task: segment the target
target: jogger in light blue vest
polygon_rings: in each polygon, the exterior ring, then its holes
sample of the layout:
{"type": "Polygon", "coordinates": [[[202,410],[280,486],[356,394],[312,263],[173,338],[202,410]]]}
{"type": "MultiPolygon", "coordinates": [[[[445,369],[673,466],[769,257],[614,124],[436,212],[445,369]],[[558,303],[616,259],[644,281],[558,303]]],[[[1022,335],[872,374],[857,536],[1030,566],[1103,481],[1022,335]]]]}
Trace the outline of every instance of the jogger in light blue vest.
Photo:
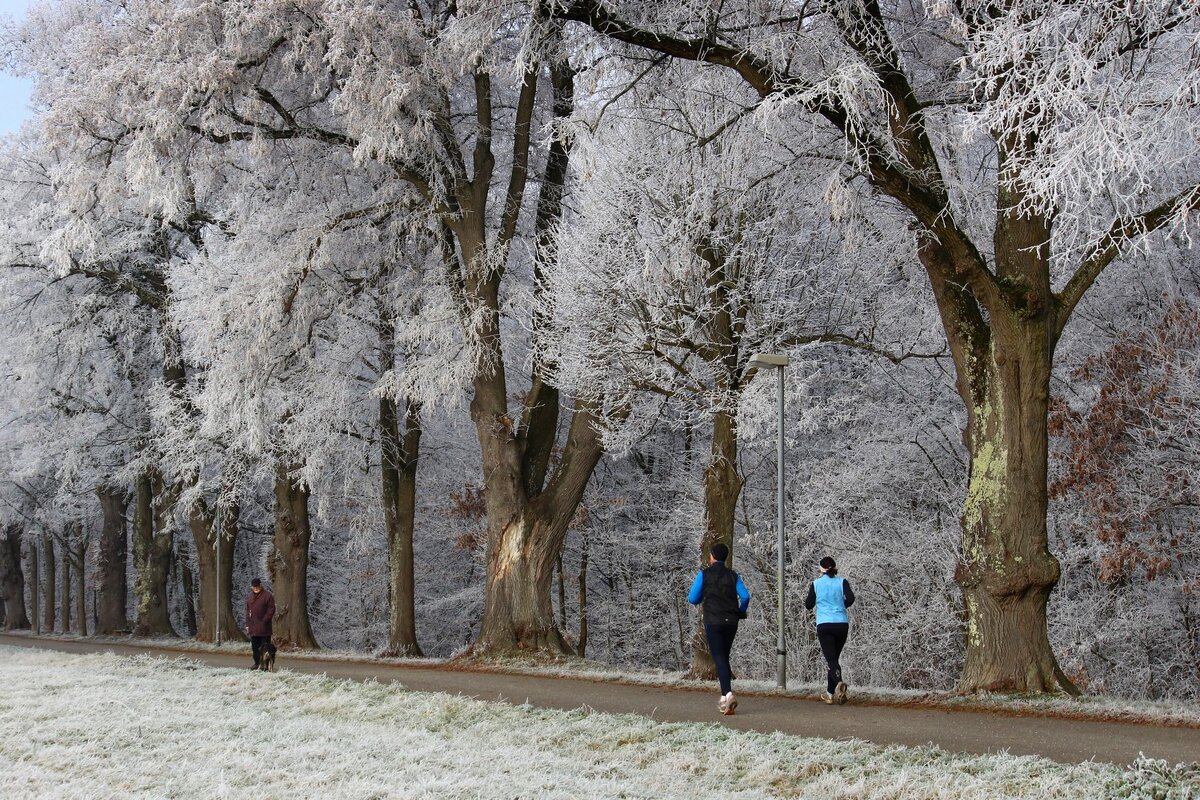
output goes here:
{"type": "Polygon", "coordinates": [[[844,704],[847,699],[847,686],[843,679],[839,661],[841,652],[848,638],[849,618],[847,610],[854,602],[854,595],[847,580],[837,576],[836,563],[832,557],[826,556],[820,560],[821,576],[811,584],[805,603],[806,609],[815,610],[818,640],[827,664],[827,691],[822,699],[828,704],[844,704]]]}

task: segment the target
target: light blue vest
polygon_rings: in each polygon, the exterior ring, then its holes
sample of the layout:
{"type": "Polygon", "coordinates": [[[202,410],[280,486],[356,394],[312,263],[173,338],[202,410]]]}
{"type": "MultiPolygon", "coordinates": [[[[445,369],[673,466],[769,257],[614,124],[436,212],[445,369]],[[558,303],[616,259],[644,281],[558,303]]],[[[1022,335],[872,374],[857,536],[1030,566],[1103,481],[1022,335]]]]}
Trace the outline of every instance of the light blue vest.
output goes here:
{"type": "Polygon", "coordinates": [[[848,623],[849,619],[844,600],[843,578],[824,575],[813,582],[816,599],[815,611],[817,624],[828,623],[848,623]]]}

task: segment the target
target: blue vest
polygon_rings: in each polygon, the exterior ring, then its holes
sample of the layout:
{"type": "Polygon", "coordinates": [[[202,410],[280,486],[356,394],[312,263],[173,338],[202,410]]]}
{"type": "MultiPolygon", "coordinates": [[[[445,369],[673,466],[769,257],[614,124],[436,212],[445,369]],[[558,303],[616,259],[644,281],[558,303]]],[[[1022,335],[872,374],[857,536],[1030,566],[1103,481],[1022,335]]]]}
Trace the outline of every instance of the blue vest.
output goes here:
{"type": "Polygon", "coordinates": [[[815,611],[817,624],[828,623],[848,623],[849,619],[844,600],[843,577],[831,577],[826,575],[816,579],[813,583],[816,600],[815,611]]]}

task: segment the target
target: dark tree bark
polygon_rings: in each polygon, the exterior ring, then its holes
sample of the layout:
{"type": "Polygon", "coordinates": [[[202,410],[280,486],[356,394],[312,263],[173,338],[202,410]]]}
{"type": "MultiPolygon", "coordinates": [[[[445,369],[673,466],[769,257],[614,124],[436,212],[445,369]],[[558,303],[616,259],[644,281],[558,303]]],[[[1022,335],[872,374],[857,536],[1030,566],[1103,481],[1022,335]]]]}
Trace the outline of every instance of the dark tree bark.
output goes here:
{"type": "Polygon", "coordinates": [[[54,633],[56,626],[57,569],[55,547],[52,537],[48,537],[44,540],[43,553],[44,564],[43,577],[45,588],[43,595],[43,618],[42,627],[46,633],[54,633]]]}
{"type": "Polygon", "coordinates": [[[168,610],[168,582],[173,550],[173,529],[170,518],[171,499],[166,496],[161,478],[149,471],[139,476],[136,487],[136,507],[133,533],[136,576],[135,591],[137,613],[134,635],[139,636],[177,635],[170,622],[168,610]]]}
{"type": "Polygon", "coordinates": [[[559,610],[559,626],[561,630],[567,630],[566,607],[566,588],[562,553],[560,552],[556,560],[557,589],[559,610]]]}
{"type": "Polygon", "coordinates": [[[74,529],[72,567],[74,582],[75,613],[78,632],[81,636],[87,636],[86,591],[86,564],[88,541],[85,527],[80,523],[74,523],[74,529]]]}
{"type": "Polygon", "coordinates": [[[25,606],[25,582],[21,561],[21,543],[24,530],[19,524],[8,524],[0,534],[0,592],[3,609],[3,626],[5,630],[30,629],[30,623],[25,606]]]}
{"type": "Polygon", "coordinates": [[[588,539],[586,530],[582,530],[581,535],[581,551],[578,581],[579,629],[577,647],[577,655],[581,658],[585,658],[588,639],[587,575],[588,569],[588,539]]]}
{"type": "Polygon", "coordinates": [[[40,634],[42,630],[41,617],[39,613],[39,608],[41,589],[39,571],[39,553],[35,542],[31,540],[28,550],[29,577],[31,600],[31,615],[35,633],[40,634]]]}
{"type": "MultiPolygon", "coordinates": [[[[422,656],[417,639],[415,617],[415,576],[414,549],[416,481],[421,433],[420,405],[409,398],[398,404],[395,397],[382,395],[379,400],[381,455],[382,505],[388,544],[389,588],[389,638],[383,656],[422,656]]],[[[379,290],[379,313],[380,371],[386,373],[397,369],[395,334],[391,308],[386,292],[389,270],[381,270],[379,290]]]]}
{"type": "Polygon", "coordinates": [[[275,489],[275,530],[268,561],[271,583],[277,609],[273,622],[273,641],[280,647],[315,649],[319,647],[311,629],[307,604],[307,574],[311,534],[308,506],[309,494],[307,489],[293,484],[287,466],[279,465],[276,472],[275,489]]]}
{"type": "Polygon", "coordinates": [[[415,618],[415,574],[413,542],[415,519],[417,465],[421,432],[418,404],[410,400],[405,403],[403,431],[398,424],[398,410],[395,402],[389,398],[380,398],[380,411],[383,451],[383,467],[382,471],[384,514],[389,546],[389,596],[391,613],[389,631],[389,642],[384,654],[392,656],[422,656],[416,637],[415,618]]]}
{"type": "MultiPolygon", "coordinates": [[[[733,534],[735,513],[743,482],[737,471],[737,442],[735,412],[728,409],[721,409],[714,414],[711,456],[704,473],[705,527],[700,549],[700,569],[709,565],[709,553],[712,546],[723,542],[729,549],[730,555],[726,566],[733,567],[733,534]]],[[[715,666],[709,654],[702,617],[692,638],[692,662],[688,675],[703,680],[714,680],[716,676],[715,666]]]]}
{"type": "Polygon", "coordinates": [[[197,620],[197,605],[195,581],[188,554],[180,540],[176,544],[176,562],[183,596],[184,636],[196,638],[198,629],[197,620]]]}
{"type": "Polygon", "coordinates": [[[107,486],[97,489],[103,521],[97,556],[97,583],[96,634],[112,634],[128,629],[127,608],[127,516],[128,496],[123,489],[107,486]]]}
{"type": "Polygon", "coordinates": [[[60,606],[59,615],[63,634],[70,633],[71,625],[71,572],[73,556],[70,533],[70,525],[64,531],[63,541],[59,545],[61,586],[58,595],[60,606]]]}
{"type": "MultiPolygon", "coordinates": [[[[577,401],[557,468],[550,474],[550,455],[558,435],[559,398],[557,390],[544,378],[544,365],[534,364],[534,378],[519,424],[510,416],[500,327],[499,300],[503,270],[489,266],[489,252],[508,252],[523,199],[529,158],[529,130],[540,66],[526,73],[517,107],[512,166],[499,231],[489,249],[485,229],[487,195],[494,159],[491,150],[491,89],[489,75],[476,75],[476,120],[480,135],[476,141],[474,173],[454,198],[464,213],[444,222],[455,235],[461,259],[454,268],[468,312],[463,317],[480,321],[471,334],[479,341],[471,410],[482,452],[488,543],[484,615],[473,653],[513,651],[571,653],[553,616],[553,568],[585,487],[602,453],[599,408],[589,401],[577,401]]],[[[535,219],[540,254],[561,211],[562,190],[568,162],[567,144],[556,137],[551,144],[535,219]]],[[[553,64],[550,71],[555,118],[566,118],[573,107],[573,74],[566,62],[553,64]]]]}
{"type": "Polygon", "coordinates": [[[246,637],[234,614],[232,600],[234,587],[232,585],[236,543],[240,528],[240,508],[236,506],[222,510],[220,522],[221,536],[216,535],[217,522],[216,515],[204,501],[198,499],[189,510],[189,525],[196,550],[199,581],[196,615],[196,637],[198,641],[211,642],[216,641],[217,623],[217,602],[220,603],[220,631],[222,641],[245,641],[246,637]],[[220,546],[220,571],[218,576],[217,563],[217,550],[220,546]],[[218,582],[220,591],[218,600],[218,582]]]}

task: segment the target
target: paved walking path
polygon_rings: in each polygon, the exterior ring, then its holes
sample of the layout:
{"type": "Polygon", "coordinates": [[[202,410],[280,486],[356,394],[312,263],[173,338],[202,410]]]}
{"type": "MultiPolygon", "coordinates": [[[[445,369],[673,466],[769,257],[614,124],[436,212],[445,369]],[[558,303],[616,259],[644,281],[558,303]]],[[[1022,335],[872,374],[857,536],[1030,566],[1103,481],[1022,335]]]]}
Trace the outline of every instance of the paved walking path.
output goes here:
{"type": "MultiPolygon", "coordinates": [[[[1200,729],[1136,724],[1008,716],[969,711],[901,708],[875,705],[828,706],[818,701],[789,697],[741,695],[737,715],[724,718],[715,712],[716,689],[656,687],[572,678],[474,671],[381,662],[357,662],[288,657],[280,653],[280,669],[362,681],[396,682],[412,690],[452,693],[482,699],[568,710],[586,706],[601,712],[642,714],[662,721],[715,723],[736,729],[833,738],[853,737],[877,743],[915,746],[933,744],[948,751],[981,754],[999,752],[1039,755],[1067,764],[1095,760],[1127,765],[1141,754],[1175,763],[1200,761],[1200,729]]],[[[173,651],[165,647],[77,640],[38,639],[27,635],[0,635],[0,644],[76,653],[110,652],[121,655],[170,655],[173,651]]],[[[180,656],[221,667],[246,667],[247,654],[188,651],[180,656]]]]}

